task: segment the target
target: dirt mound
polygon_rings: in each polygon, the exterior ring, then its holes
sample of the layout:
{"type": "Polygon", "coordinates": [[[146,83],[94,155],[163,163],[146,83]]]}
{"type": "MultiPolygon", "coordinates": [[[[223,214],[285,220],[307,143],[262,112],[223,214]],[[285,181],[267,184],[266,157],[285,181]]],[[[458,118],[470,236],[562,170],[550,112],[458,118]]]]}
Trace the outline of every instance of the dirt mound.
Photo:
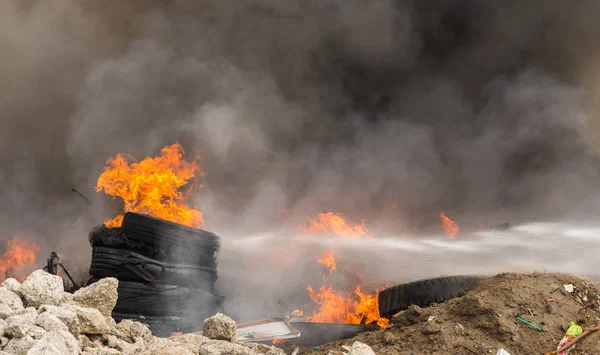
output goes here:
{"type": "MultiPolygon", "coordinates": [[[[590,281],[575,276],[560,274],[521,274],[505,273],[482,281],[464,297],[426,308],[411,307],[393,317],[390,329],[364,333],[354,338],[320,346],[318,350],[305,350],[303,354],[342,354],[342,345],[350,346],[356,340],[370,345],[377,355],[419,355],[423,354],[434,355],[450,354],[455,355],[494,354],[502,347],[512,355],[525,355],[540,354],[555,349],[569,325],[569,321],[574,321],[585,329],[596,325],[600,316],[597,285],[590,281]],[[541,330],[519,321],[517,317],[537,325],[541,330]],[[573,285],[574,289],[571,293],[565,289],[565,285],[573,285]]],[[[591,335],[574,349],[570,355],[598,354],[600,347],[600,335],[591,335]]]]}

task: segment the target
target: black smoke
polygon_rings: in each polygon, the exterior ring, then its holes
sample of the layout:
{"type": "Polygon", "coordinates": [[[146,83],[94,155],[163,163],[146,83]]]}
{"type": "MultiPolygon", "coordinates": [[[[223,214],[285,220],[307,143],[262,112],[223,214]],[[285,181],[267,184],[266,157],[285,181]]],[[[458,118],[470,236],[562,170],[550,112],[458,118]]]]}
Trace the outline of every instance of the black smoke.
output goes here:
{"type": "Polygon", "coordinates": [[[92,190],[107,158],[121,152],[140,158],[157,155],[160,149],[179,140],[190,156],[200,156],[207,175],[194,201],[205,214],[206,228],[221,234],[268,230],[280,219],[279,210],[288,208],[292,225],[323,210],[342,212],[352,218],[387,223],[389,231],[436,228],[441,210],[468,227],[504,222],[574,217],[595,207],[598,169],[595,147],[595,61],[598,44],[597,1],[510,1],[495,2],[471,0],[415,1],[255,0],[175,1],[8,0],[1,3],[1,78],[0,187],[2,238],[19,231],[36,237],[46,249],[69,250],[87,245],[87,230],[116,214],[121,205],[92,190]],[[384,214],[384,200],[394,195],[397,208],[384,214]],[[75,187],[92,201],[91,207],[70,190],[75,187]]]}

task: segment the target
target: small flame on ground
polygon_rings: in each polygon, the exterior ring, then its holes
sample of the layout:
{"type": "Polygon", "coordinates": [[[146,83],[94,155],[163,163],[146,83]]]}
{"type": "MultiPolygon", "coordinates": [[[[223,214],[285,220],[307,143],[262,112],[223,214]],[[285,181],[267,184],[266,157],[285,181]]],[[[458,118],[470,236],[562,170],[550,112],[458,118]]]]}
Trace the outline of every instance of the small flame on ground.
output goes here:
{"type": "MultiPolygon", "coordinates": [[[[161,155],[154,158],[148,157],[140,162],[128,162],[134,158],[119,153],[113,158],[107,160],[107,165],[98,180],[96,190],[98,192],[104,189],[105,193],[114,197],[120,197],[124,202],[124,211],[145,213],[163,219],[192,227],[201,228],[204,222],[202,213],[196,208],[187,206],[186,201],[187,194],[178,190],[196,177],[205,175],[197,161],[189,161],[183,160],[184,151],[178,142],[161,150],[161,155]]],[[[119,215],[104,224],[109,228],[120,227],[124,216],[119,215]]],[[[192,183],[188,192],[193,188],[202,188],[202,184],[192,183]]]]}
{"type": "Polygon", "coordinates": [[[0,280],[4,280],[8,272],[10,272],[12,276],[21,281],[17,275],[22,272],[28,272],[29,267],[33,266],[33,265],[36,260],[36,256],[40,249],[38,243],[21,240],[17,237],[14,237],[8,241],[7,248],[6,250],[0,259],[0,280]]]}
{"type": "Polygon", "coordinates": [[[311,234],[326,234],[348,239],[374,239],[374,236],[369,232],[365,226],[365,220],[362,220],[361,223],[357,224],[348,223],[340,213],[325,212],[319,213],[316,219],[306,218],[305,223],[298,226],[298,231],[311,234]]]}
{"type": "Polygon", "coordinates": [[[458,233],[460,229],[459,227],[456,223],[446,216],[444,212],[440,212],[441,223],[442,227],[447,235],[452,239],[456,238],[455,237],[458,233]]]}
{"type": "Polygon", "coordinates": [[[275,339],[277,340],[273,340],[272,343],[275,344],[281,344],[286,342],[288,340],[286,339],[275,339]]]}
{"type": "Polygon", "coordinates": [[[307,289],[312,300],[319,305],[319,309],[313,313],[313,315],[306,320],[311,322],[334,323],[357,324],[363,323],[368,324],[375,323],[383,328],[389,326],[389,320],[381,317],[379,314],[378,295],[366,295],[362,293],[359,285],[355,288],[353,296],[336,290],[330,284],[322,287],[318,291],[314,291],[312,287],[308,284],[307,289]]]}
{"type": "Polygon", "coordinates": [[[337,269],[337,264],[336,260],[332,251],[327,251],[322,257],[318,257],[317,260],[320,264],[324,266],[328,270],[330,274],[337,269]]]}

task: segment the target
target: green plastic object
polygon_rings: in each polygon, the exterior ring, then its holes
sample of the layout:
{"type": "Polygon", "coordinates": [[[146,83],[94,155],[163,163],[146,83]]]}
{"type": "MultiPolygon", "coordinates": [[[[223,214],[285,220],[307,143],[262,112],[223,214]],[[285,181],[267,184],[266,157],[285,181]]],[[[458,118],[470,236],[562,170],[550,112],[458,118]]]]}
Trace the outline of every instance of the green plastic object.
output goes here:
{"type": "Polygon", "coordinates": [[[582,327],[571,321],[569,324],[569,328],[567,330],[565,335],[570,338],[575,338],[580,335],[583,331],[582,327]]]}

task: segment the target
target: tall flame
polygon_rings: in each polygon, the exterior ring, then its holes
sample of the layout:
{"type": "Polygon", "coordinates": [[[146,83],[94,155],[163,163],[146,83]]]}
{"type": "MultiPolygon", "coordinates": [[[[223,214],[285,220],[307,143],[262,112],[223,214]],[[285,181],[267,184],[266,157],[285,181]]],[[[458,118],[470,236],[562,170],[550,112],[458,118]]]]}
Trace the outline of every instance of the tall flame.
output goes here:
{"type": "Polygon", "coordinates": [[[456,238],[455,237],[458,233],[460,229],[459,227],[456,223],[446,216],[444,212],[440,212],[441,223],[442,227],[447,235],[452,239],[456,238]]]}
{"type": "Polygon", "coordinates": [[[6,274],[10,272],[12,277],[19,279],[18,275],[29,271],[28,268],[32,266],[36,260],[36,256],[40,249],[39,245],[34,242],[24,241],[17,237],[14,237],[8,241],[6,250],[0,259],[0,280],[4,280],[7,275],[6,274]]]}
{"type": "MultiPolygon", "coordinates": [[[[187,194],[178,190],[196,177],[205,175],[197,161],[189,161],[183,160],[184,151],[177,142],[162,149],[160,156],[153,158],[147,157],[140,162],[128,163],[133,158],[120,154],[107,160],[107,165],[98,180],[96,190],[98,192],[104,189],[105,193],[114,197],[120,197],[124,202],[124,212],[140,212],[177,223],[198,228],[203,226],[203,214],[196,208],[187,206],[185,201],[187,194]]],[[[104,224],[109,228],[120,227],[124,216],[120,214],[104,224]]],[[[193,183],[190,188],[202,188],[201,184],[193,183]]]]}
{"type": "Polygon", "coordinates": [[[304,223],[298,226],[298,230],[301,232],[313,234],[328,234],[343,238],[352,239],[374,239],[373,235],[366,229],[364,220],[362,220],[360,224],[354,224],[346,222],[341,213],[323,212],[324,213],[319,213],[316,219],[307,218],[304,223]]]}
{"type": "Polygon", "coordinates": [[[389,320],[381,317],[379,314],[378,295],[366,295],[361,291],[360,286],[357,286],[353,295],[347,294],[333,289],[331,284],[320,287],[319,291],[314,291],[311,285],[306,286],[312,300],[319,305],[319,309],[312,314],[307,320],[311,322],[358,324],[364,323],[366,324],[375,323],[383,328],[389,326],[389,320]]]}

